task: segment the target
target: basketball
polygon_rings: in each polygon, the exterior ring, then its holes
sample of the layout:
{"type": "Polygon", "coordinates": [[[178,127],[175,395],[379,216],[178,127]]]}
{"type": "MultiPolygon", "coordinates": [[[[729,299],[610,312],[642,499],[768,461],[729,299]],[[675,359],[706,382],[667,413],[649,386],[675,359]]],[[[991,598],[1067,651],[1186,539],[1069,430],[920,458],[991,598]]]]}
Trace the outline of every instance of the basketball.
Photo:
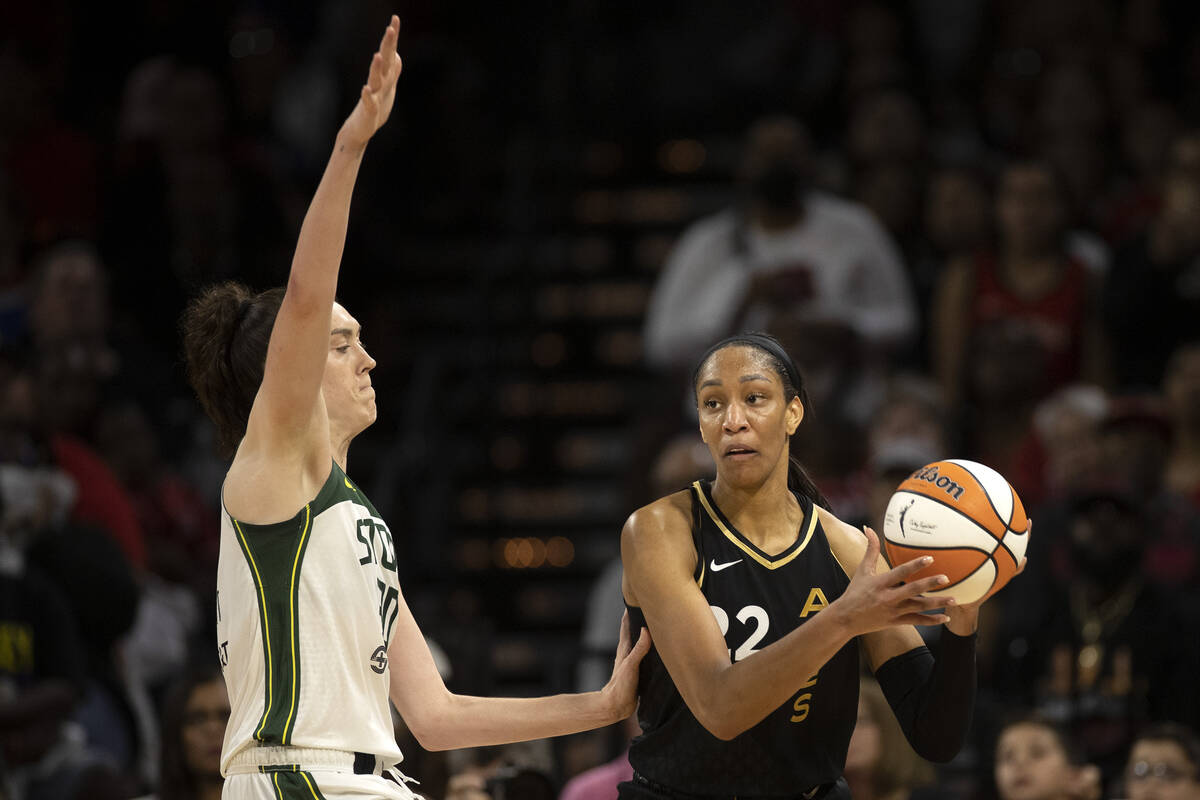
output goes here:
{"type": "Polygon", "coordinates": [[[887,561],[894,566],[928,554],[935,562],[912,575],[909,581],[944,573],[950,580],[945,587],[929,592],[926,596],[953,597],[959,605],[975,602],[992,590],[1004,586],[1016,572],[1028,544],[1028,520],[1018,495],[1002,475],[985,465],[963,459],[949,459],[926,464],[902,482],[891,497],[884,517],[883,547],[887,561]]]}

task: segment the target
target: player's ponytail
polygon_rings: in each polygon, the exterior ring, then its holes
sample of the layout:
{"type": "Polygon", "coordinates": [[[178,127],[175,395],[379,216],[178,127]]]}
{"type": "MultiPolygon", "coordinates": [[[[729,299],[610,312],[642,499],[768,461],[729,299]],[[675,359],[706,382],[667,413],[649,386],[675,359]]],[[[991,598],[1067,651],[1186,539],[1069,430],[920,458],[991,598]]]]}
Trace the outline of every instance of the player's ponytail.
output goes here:
{"type": "MultiPolygon", "coordinates": [[[[729,346],[747,346],[756,348],[767,356],[774,371],[779,375],[788,401],[794,397],[799,397],[805,409],[812,412],[801,372],[776,338],[766,333],[752,332],[730,336],[711,346],[699,360],[692,374],[692,384],[694,392],[700,372],[705,364],[714,353],[729,346]]],[[[816,505],[832,511],[829,502],[808,474],[797,457],[789,453],[788,477],[787,482],[788,488],[808,498],[816,505]]]]}
{"type": "Polygon", "coordinates": [[[251,408],[262,380],[270,334],[285,291],[279,288],[256,294],[240,283],[229,281],[209,287],[189,304],[180,320],[188,380],[205,411],[216,426],[219,449],[223,457],[231,457],[245,433],[251,408]]]}
{"type": "Polygon", "coordinates": [[[814,504],[832,512],[829,502],[808,474],[799,459],[793,455],[789,455],[788,480],[788,488],[810,499],[814,504]]]}

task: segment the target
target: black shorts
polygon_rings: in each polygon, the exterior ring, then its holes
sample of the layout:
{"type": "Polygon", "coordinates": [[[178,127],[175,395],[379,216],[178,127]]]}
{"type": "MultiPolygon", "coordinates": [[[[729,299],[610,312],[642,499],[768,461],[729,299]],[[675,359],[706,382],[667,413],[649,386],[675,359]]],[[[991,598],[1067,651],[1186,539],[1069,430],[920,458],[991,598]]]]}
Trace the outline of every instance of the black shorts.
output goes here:
{"type": "Polygon", "coordinates": [[[623,782],[618,785],[618,800],[850,800],[850,792],[844,779],[817,787],[813,790],[786,797],[782,796],[762,797],[754,795],[738,795],[734,796],[714,795],[698,795],[674,790],[650,780],[635,772],[633,780],[623,782]]]}

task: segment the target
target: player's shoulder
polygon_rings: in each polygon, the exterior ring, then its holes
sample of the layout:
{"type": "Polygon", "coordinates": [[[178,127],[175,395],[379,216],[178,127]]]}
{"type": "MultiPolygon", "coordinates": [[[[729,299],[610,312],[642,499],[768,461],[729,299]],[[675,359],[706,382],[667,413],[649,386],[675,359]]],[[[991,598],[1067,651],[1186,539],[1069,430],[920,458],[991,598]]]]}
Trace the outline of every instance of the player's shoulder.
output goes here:
{"type": "Polygon", "coordinates": [[[621,534],[621,559],[625,571],[623,584],[626,600],[633,605],[639,604],[632,585],[639,581],[649,580],[656,582],[669,576],[673,579],[688,580],[696,567],[698,556],[692,537],[691,523],[692,517],[690,491],[683,490],[661,498],[634,511],[627,520],[621,534]]]}
{"type": "Polygon", "coordinates": [[[634,534],[649,534],[681,528],[690,529],[692,502],[690,489],[685,489],[664,496],[635,510],[626,520],[625,530],[634,534]]]}
{"type": "Polygon", "coordinates": [[[671,547],[684,542],[691,546],[692,499],[690,490],[685,489],[662,497],[635,510],[627,519],[622,531],[622,544],[626,547],[632,546],[635,550],[658,549],[664,547],[671,547]]]}
{"type": "Polygon", "coordinates": [[[841,520],[829,510],[813,505],[833,556],[847,575],[852,575],[861,561],[867,548],[867,539],[863,531],[841,520]]]}

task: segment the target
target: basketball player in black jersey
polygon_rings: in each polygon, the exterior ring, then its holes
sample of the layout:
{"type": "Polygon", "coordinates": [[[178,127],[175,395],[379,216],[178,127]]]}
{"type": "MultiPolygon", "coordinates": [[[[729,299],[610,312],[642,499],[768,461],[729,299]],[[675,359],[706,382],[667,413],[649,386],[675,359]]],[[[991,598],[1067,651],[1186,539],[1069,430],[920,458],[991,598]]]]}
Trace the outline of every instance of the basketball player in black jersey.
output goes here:
{"type": "Polygon", "coordinates": [[[643,731],[629,749],[635,779],[620,785],[620,798],[848,798],[841,774],[857,711],[859,644],[916,752],[933,761],[948,761],[958,752],[968,731],[975,692],[975,635],[979,602],[967,607],[921,595],[949,581],[941,575],[904,583],[929,560],[919,558],[890,570],[880,556],[878,539],[871,529],[860,531],[838,520],[817,488],[789,453],[789,439],[804,416],[806,399],[799,370],[773,337],[748,333],[719,342],[704,355],[693,376],[701,433],[717,465],[716,479],[660,499],[634,512],[622,530],[623,592],[633,626],[648,625],[655,646],[641,663],[639,719],[643,731]],[[914,626],[944,624],[935,660],[914,626]]]}

